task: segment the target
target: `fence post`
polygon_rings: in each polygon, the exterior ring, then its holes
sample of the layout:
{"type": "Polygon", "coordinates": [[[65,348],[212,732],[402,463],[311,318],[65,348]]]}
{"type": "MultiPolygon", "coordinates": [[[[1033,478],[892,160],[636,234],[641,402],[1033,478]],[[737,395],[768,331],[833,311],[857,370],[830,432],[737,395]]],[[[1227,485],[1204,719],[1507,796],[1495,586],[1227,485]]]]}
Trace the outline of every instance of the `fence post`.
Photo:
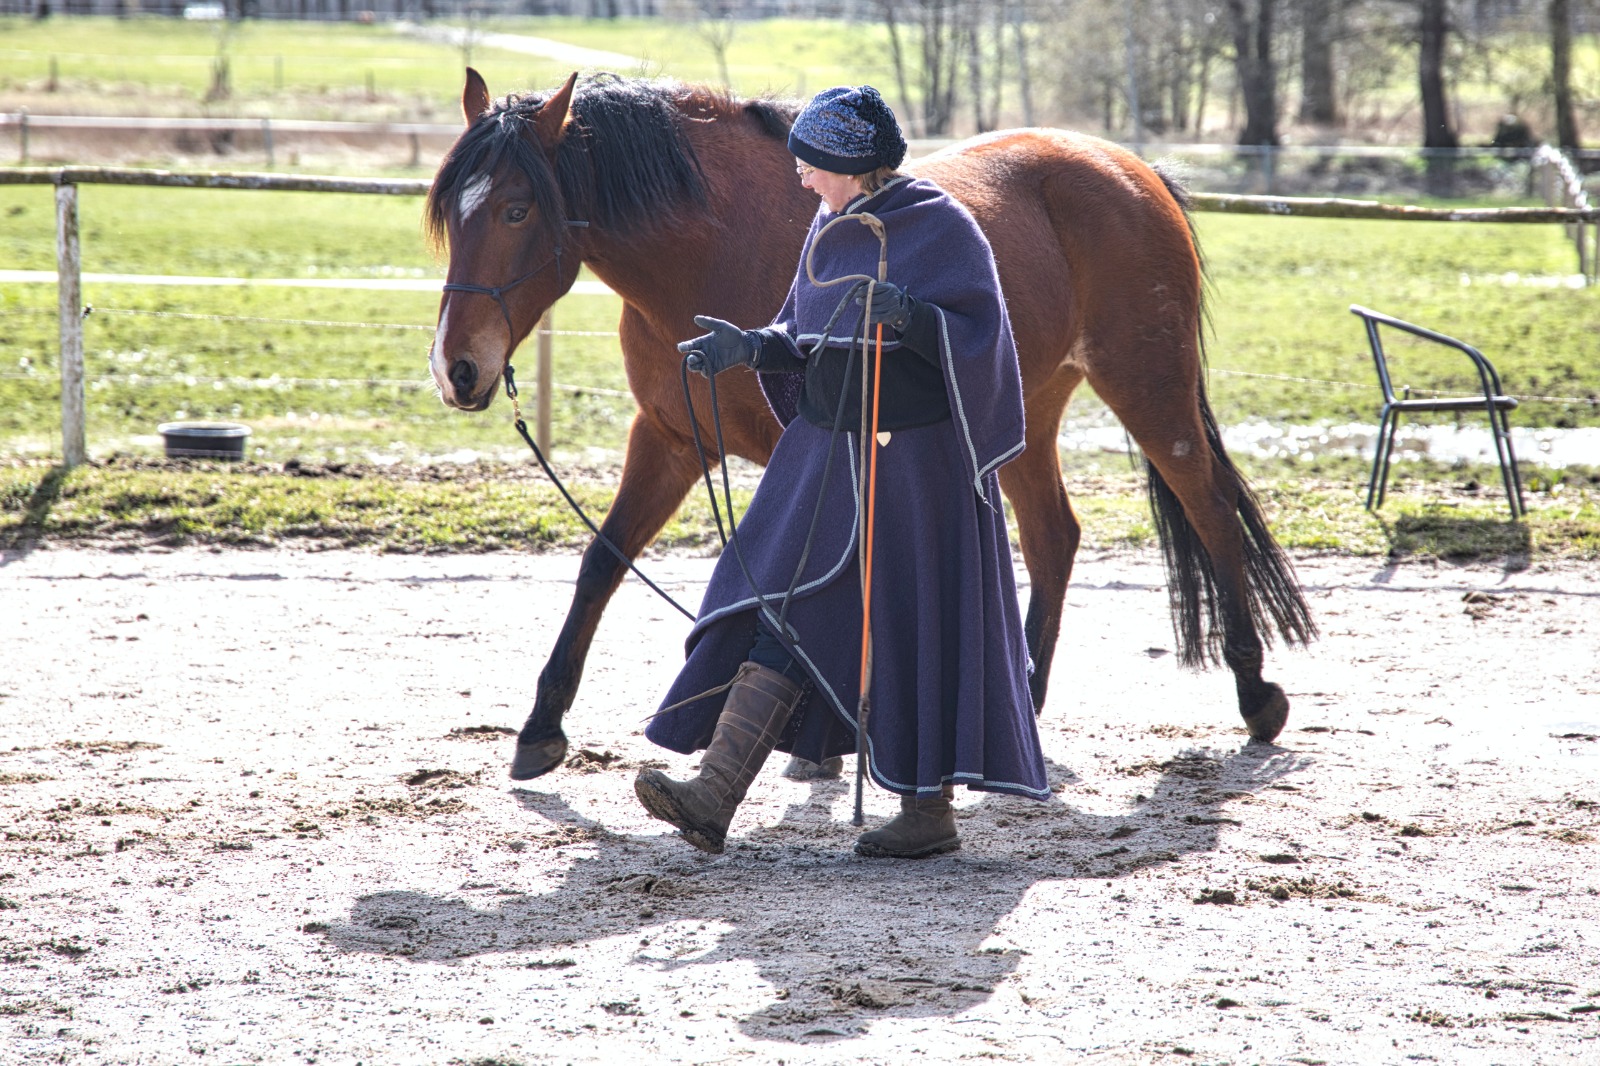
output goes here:
{"type": "Polygon", "coordinates": [[[58,290],[60,345],[61,408],[63,443],[63,466],[70,468],[86,461],[83,323],[81,302],[80,253],[76,185],[60,184],[56,191],[58,290]]]}
{"type": "Polygon", "coordinates": [[[536,435],[541,451],[548,455],[550,451],[553,375],[553,317],[548,309],[537,326],[537,362],[536,435]]]}
{"type": "Polygon", "coordinates": [[[29,141],[29,130],[28,113],[26,109],[20,109],[19,114],[19,135],[20,163],[24,166],[28,165],[30,148],[29,141]]]}
{"type": "Polygon", "coordinates": [[[275,165],[274,156],[274,143],[272,127],[270,118],[265,117],[261,119],[266,161],[266,165],[270,168],[275,165]]]}

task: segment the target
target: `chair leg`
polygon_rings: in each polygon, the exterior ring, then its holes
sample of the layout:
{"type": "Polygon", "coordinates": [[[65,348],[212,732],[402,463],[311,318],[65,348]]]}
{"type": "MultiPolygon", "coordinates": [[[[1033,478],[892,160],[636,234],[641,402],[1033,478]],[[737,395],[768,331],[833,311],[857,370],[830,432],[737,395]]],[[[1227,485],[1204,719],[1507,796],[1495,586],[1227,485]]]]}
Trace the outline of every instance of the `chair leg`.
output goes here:
{"type": "Polygon", "coordinates": [[[1384,453],[1384,443],[1392,412],[1385,407],[1380,419],[1380,424],[1375,442],[1374,461],[1369,481],[1369,486],[1366,502],[1366,509],[1373,510],[1375,506],[1374,502],[1378,492],[1380,470],[1382,469],[1384,453]]]}
{"type": "Polygon", "coordinates": [[[1376,507],[1381,508],[1386,498],[1386,487],[1390,472],[1391,461],[1398,429],[1398,414],[1392,414],[1387,423],[1387,430],[1382,439],[1381,470],[1378,475],[1376,507]]]}
{"type": "Polygon", "coordinates": [[[1505,411],[1491,411],[1490,418],[1509,506],[1513,521],[1525,515],[1526,511],[1510,433],[1509,421],[1505,411]]]}

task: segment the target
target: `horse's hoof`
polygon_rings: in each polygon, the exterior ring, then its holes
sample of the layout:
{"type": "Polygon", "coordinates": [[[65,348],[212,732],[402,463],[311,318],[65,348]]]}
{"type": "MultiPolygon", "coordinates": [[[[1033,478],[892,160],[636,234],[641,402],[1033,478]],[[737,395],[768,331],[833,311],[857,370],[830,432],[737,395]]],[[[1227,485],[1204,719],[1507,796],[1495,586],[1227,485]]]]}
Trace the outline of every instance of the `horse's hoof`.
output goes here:
{"type": "Polygon", "coordinates": [[[1280,735],[1287,721],[1289,710],[1289,701],[1281,687],[1274,683],[1267,683],[1265,697],[1252,712],[1241,712],[1250,737],[1254,740],[1269,744],[1280,735]]]}
{"type": "Polygon", "coordinates": [[[782,772],[783,777],[797,781],[807,781],[839,778],[843,770],[843,758],[838,756],[826,758],[821,764],[814,763],[799,756],[793,756],[782,772]]]}
{"type": "Polygon", "coordinates": [[[509,775],[514,780],[527,780],[539,777],[560,766],[566,757],[568,742],[564,734],[559,734],[529,743],[518,741],[514,754],[509,775]]]}

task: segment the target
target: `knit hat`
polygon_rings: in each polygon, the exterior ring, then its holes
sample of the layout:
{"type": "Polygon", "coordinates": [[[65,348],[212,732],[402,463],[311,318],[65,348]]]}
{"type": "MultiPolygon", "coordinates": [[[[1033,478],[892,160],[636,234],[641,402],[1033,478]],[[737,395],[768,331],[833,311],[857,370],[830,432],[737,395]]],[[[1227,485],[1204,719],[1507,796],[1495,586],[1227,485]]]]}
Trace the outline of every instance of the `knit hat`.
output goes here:
{"type": "Polygon", "coordinates": [[[907,145],[893,112],[875,88],[865,85],[857,87],[845,86],[827,89],[815,96],[795,119],[788,137],[788,149],[794,156],[820,169],[835,173],[853,175],[865,174],[882,167],[896,168],[904,161],[907,145]]]}

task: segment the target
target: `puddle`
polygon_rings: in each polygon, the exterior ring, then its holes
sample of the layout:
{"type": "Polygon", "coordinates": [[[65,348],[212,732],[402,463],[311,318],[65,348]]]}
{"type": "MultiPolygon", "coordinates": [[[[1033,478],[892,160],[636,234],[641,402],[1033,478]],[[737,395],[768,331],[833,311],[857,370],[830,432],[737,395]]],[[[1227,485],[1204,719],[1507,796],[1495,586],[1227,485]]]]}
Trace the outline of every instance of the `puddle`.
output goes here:
{"type": "MultiPolygon", "coordinates": [[[[1371,459],[1376,446],[1377,426],[1368,424],[1299,425],[1257,420],[1222,428],[1224,443],[1231,453],[1262,458],[1295,459],[1348,455],[1371,459]]],[[[1402,424],[1396,439],[1396,458],[1426,458],[1444,462],[1466,461],[1497,464],[1492,436],[1485,426],[1402,424]]],[[[1576,465],[1600,466],[1600,428],[1553,429],[1549,428],[1528,429],[1512,427],[1512,441],[1519,463],[1553,469],[1576,465]]],[[[1129,439],[1119,425],[1069,425],[1057,440],[1063,450],[1123,454],[1130,452],[1129,439]]]]}

